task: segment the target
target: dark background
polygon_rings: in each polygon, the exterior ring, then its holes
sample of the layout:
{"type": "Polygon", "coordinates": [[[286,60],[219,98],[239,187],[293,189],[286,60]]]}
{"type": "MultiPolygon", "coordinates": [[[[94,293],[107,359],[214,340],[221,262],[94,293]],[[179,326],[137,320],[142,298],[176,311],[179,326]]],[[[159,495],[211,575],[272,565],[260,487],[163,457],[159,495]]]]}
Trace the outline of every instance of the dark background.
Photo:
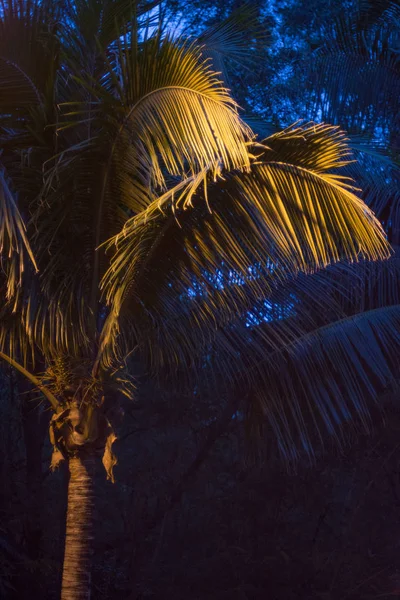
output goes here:
{"type": "MultiPolygon", "coordinates": [[[[282,464],[252,463],[243,459],[247,454],[242,421],[232,417],[230,402],[218,412],[216,398],[199,401],[167,395],[143,380],[135,403],[127,403],[124,423],[114,447],[120,461],[115,470],[116,483],[105,482],[105,471],[98,472],[98,512],[93,579],[93,599],[183,599],[333,599],[390,598],[400,593],[399,566],[400,508],[400,417],[393,402],[388,404],[385,423],[377,426],[374,434],[354,440],[342,455],[329,447],[313,467],[300,464],[296,473],[287,473],[282,464]]],[[[45,425],[50,413],[38,408],[27,394],[17,397],[13,375],[5,373],[2,379],[0,470],[2,483],[1,492],[0,566],[1,598],[57,598],[62,560],[67,474],[64,464],[54,475],[48,472],[51,450],[45,425]]]]}

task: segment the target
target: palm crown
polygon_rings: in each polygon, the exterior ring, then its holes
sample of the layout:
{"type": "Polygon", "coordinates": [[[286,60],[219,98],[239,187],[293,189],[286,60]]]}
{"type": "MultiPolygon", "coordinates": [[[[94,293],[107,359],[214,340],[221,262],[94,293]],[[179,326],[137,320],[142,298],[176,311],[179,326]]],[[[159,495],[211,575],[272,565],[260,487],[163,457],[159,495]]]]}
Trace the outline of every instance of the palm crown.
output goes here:
{"type": "MultiPolygon", "coordinates": [[[[56,5],[8,3],[3,19],[2,60],[5,66],[2,102],[2,231],[6,294],[3,311],[19,315],[14,324],[20,336],[8,335],[12,314],[3,321],[2,340],[19,340],[21,350],[34,345],[50,359],[60,354],[97,356],[96,345],[100,339],[101,357],[113,355],[121,339],[116,335],[122,318],[137,332],[146,331],[154,318],[168,318],[168,307],[193,280],[222,267],[246,276],[250,266],[259,265],[260,277],[247,287],[254,295],[267,293],[272,280],[289,272],[314,269],[342,257],[378,257],[388,254],[381,228],[344,179],[334,172],[349,161],[344,135],[335,129],[312,125],[287,131],[259,144],[240,117],[234,102],[197,45],[160,35],[160,29],[146,38],[140,31],[140,16],[125,20],[110,39],[97,23],[97,44],[86,37],[88,3],[77,4],[64,20],[61,35],[56,5]],[[27,47],[13,42],[15,27],[22,29],[27,47]]],[[[207,326],[217,301],[221,315],[249,304],[249,295],[234,287],[219,293],[205,292],[198,318],[207,326]]],[[[92,3],[92,17],[95,24],[97,3],[92,3]]]]}
{"type": "MultiPolygon", "coordinates": [[[[12,358],[26,361],[42,354],[47,364],[47,389],[53,391],[53,406],[65,405],[65,388],[85,384],[85,403],[95,401],[105,380],[116,374],[126,355],[134,349],[147,360],[153,373],[199,373],[202,354],[223,335],[225,351],[236,358],[241,345],[238,320],[246,311],[275,293],[282,280],[300,271],[310,272],[341,259],[374,259],[388,256],[388,247],[381,227],[339,170],[351,161],[344,134],[335,127],[310,124],[292,127],[258,143],[213,67],[212,58],[220,60],[224,44],[232,50],[232,20],[218,29],[218,45],[210,32],[211,60],[203,57],[202,45],[163,34],[163,27],[153,23],[146,4],[103,3],[80,2],[70,4],[6,2],[2,22],[3,93],[2,98],[2,229],[4,297],[0,332],[2,347],[12,358]],[[197,289],[190,302],[183,301],[188,289],[197,289]],[[215,277],[223,274],[227,284],[215,286],[215,277]],[[76,371],[77,361],[86,366],[76,371]]],[[[224,366],[224,352],[215,351],[215,360],[224,366]]],[[[276,345],[273,335],[267,335],[267,346],[276,345]]],[[[123,385],[127,378],[116,376],[118,385],[123,385]]]]}

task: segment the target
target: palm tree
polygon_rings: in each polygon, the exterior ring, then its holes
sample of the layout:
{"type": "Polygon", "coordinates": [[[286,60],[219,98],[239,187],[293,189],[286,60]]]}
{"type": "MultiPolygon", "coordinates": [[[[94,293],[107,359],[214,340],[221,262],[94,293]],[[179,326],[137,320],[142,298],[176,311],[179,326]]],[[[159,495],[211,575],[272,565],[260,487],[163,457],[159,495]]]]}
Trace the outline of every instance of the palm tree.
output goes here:
{"type": "MultiPolygon", "coordinates": [[[[152,3],[117,0],[77,0],[73,2],[2,0],[0,24],[0,247],[1,253],[0,356],[28,378],[43,394],[54,412],[49,433],[54,447],[52,467],[66,459],[70,473],[62,600],[90,597],[90,565],[94,527],[94,469],[101,456],[109,478],[113,479],[115,434],[108,413],[120,394],[133,395],[128,356],[135,352],[155,376],[164,373],[188,382],[202,377],[202,361],[211,344],[217,344],[216,359],[240,355],[247,343],[233,323],[257,303],[273,295],[282,283],[299,273],[308,273],[341,260],[388,258],[389,248],[380,224],[356,194],[351,182],[337,171],[350,161],[345,135],[336,127],[310,125],[290,129],[260,142],[239,116],[238,108],[197,42],[169,36],[152,3]],[[36,365],[44,363],[44,373],[36,365]]],[[[211,31],[211,57],[232,46],[232,22],[211,31]]],[[[275,343],[273,335],[267,337],[267,348],[275,343]]],[[[231,385],[229,369],[224,384],[231,385]]]]}

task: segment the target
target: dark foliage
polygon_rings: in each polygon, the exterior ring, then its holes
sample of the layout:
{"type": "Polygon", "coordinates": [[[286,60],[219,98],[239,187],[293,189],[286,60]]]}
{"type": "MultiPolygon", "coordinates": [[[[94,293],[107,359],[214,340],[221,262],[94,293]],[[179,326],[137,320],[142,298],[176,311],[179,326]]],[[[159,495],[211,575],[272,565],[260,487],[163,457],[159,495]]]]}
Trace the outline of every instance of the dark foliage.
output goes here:
{"type": "MultiPolygon", "coordinates": [[[[186,599],[207,600],[243,599],[306,600],[312,599],[351,600],[380,596],[387,599],[398,589],[397,548],[399,532],[397,526],[400,501],[399,474],[399,440],[400,417],[391,398],[383,399],[387,411],[385,428],[377,424],[373,435],[352,440],[340,454],[332,448],[318,458],[314,469],[300,465],[296,474],[286,474],[280,464],[256,465],[243,462],[244,435],[242,422],[233,398],[199,402],[164,394],[143,380],[136,404],[127,403],[124,425],[116,445],[119,461],[116,471],[118,485],[103,485],[104,473],[98,473],[99,493],[93,600],[186,599]]],[[[66,482],[65,471],[49,475],[50,446],[46,441],[42,453],[36,456],[36,467],[41,471],[40,484],[42,501],[36,516],[40,525],[33,554],[25,524],[30,512],[29,484],[25,475],[28,464],[25,459],[29,439],[23,435],[21,418],[27,399],[22,395],[11,400],[9,394],[16,394],[15,383],[8,373],[3,373],[1,416],[3,443],[1,457],[2,481],[7,481],[1,495],[0,566],[1,597],[8,600],[32,598],[32,590],[44,600],[56,598],[60,574],[58,570],[63,547],[64,507],[60,502],[66,482]]]]}

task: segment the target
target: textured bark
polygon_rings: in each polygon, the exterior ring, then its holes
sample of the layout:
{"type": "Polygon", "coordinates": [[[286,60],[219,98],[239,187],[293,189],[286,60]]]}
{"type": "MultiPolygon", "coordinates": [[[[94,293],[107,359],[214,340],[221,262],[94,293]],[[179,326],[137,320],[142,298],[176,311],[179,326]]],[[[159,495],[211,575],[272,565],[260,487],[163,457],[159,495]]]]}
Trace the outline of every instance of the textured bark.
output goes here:
{"type": "Polygon", "coordinates": [[[78,456],[69,458],[69,467],[70,477],[68,489],[68,504],[66,533],[61,600],[89,600],[91,584],[91,563],[93,547],[94,527],[94,485],[95,459],[94,455],[82,453],[78,456]]]}

